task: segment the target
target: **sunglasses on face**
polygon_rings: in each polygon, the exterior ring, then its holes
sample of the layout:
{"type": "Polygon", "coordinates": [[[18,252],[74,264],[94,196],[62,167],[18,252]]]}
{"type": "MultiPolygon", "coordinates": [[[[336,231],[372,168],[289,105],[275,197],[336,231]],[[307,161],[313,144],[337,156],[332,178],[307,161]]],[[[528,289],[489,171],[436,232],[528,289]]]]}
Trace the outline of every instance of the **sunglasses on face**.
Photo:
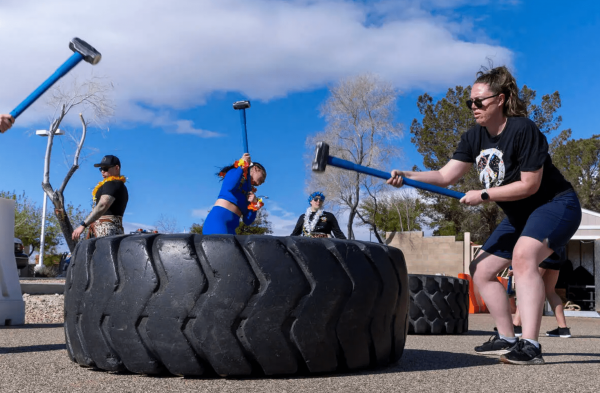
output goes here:
{"type": "Polygon", "coordinates": [[[112,169],[112,166],[108,167],[101,167],[99,168],[100,172],[108,172],[111,167],[112,169]]]}
{"type": "Polygon", "coordinates": [[[483,106],[483,101],[487,99],[495,97],[501,94],[502,93],[498,93],[496,94],[488,97],[480,98],[476,98],[472,100],[470,99],[466,101],[466,106],[470,109],[472,109],[472,105],[475,104],[475,106],[479,109],[481,109],[483,106]]]}
{"type": "Polygon", "coordinates": [[[320,201],[324,201],[325,200],[319,197],[315,197],[314,199],[313,197],[313,201],[320,202],[320,201]]]}

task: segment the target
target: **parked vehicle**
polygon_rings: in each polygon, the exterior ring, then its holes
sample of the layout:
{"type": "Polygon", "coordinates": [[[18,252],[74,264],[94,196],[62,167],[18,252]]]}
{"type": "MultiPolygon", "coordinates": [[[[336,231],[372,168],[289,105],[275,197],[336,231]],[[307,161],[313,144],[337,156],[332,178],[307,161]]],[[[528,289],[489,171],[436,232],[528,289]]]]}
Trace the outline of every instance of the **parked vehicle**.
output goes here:
{"type": "Polygon", "coordinates": [[[23,252],[24,248],[23,244],[21,240],[17,238],[14,238],[14,247],[16,263],[18,269],[21,269],[27,267],[29,262],[29,256],[23,252]]]}
{"type": "Polygon", "coordinates": [[[139,228],[135,231],[131,231],[130,234],[157,234],[160,233],[156,230],[148,230],[139,228]]]}

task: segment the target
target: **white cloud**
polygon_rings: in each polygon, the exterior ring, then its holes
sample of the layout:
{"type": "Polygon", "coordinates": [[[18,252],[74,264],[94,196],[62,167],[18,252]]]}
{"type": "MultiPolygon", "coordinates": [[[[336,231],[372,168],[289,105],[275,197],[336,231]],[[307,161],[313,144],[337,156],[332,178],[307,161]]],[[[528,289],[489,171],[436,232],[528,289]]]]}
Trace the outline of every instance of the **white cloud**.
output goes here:
{"type": "Polygon", "coordinates": [[[222,137],[226,135],[217,132],[195,128],[192,121],[183,119],[178,120],[173,118],[167,114],[161,114],[157,116],[153,114],[149,114],[149,118],[153,118],[152,124],[153,126],[163,128],[167,133],[184,134],[189,134],[198,136],[204,138],[209,138],[222,137]]]}
{"type": "Polygon", "coordinates": [[[199,136],[205,138],[211,138],[225,136],[223,134],[216,132],[194,128],[192,125],[192,121],[188,120],[179,120],[175,122],[176,128],[174,133],[179,134],[190,134],[199,136]]]}
{"type": "MultiPolygon", "coordinates": [[[[74,73],[86,76],[93,72],[106,76],[115,83],[116,120],[152,123],[157,109],[183,109],[203,104],[212,92],[236,91],[251,99],[269,100],[295,92],[321,87],[347,76],[365,72],[378,73],[401,89],[444,89],[457,83],[470,83],[480,65],[486,64],[485,57],[493,57],[496,64],[511,64],[513,54],[507,49],[486,41],[485,36],[468,21],[432,13],[438,2],[386,1],[369,5],[348,0],[307,1],[303,0],[278,1],[270,0],[182,0],[177,2],[62,0],[43,2],[28,0],[4,0],[0,6],[0,45],[3,55],[1,108],[13,108],[72,54],[67,47],[72,36],[78,36],[97,48],[104,57],[96,67],[82,62],[74,73]],[[466,42],[460,37],[479,37],[477,42],[466,42]]],[[[183,122],[176,130],[203,136],[215,136],[210,132],[183,122]]],[[[21,126],[40,118],[42,106],[36,105],[20,119],[21,126]]]]}
{"type": "Polygon", "coordinates": [[[152,225],[143,224],[139,223],[129,222],[124,221],[123,224],[124,232],[125,234],[129,234],[131,232],[136,231],[139,229],[149,230],[151,231],[156,229],[156,227],[152,225]]]}
{"type": "Polygon", "coordinates": [[[192,210],[192,217],[202,219],[206,219],[207,216],[209,212],[212,208],[213,207],[212,205],[210,206],[192,210]]]}
{"type": "Polygon", "coordinates": [[[293,231],[300,215],[282,208],[276,202],[268,200],[268,211],[269,215],[268,220],[270,221],[274,236],[289,236],[293,231]]]}

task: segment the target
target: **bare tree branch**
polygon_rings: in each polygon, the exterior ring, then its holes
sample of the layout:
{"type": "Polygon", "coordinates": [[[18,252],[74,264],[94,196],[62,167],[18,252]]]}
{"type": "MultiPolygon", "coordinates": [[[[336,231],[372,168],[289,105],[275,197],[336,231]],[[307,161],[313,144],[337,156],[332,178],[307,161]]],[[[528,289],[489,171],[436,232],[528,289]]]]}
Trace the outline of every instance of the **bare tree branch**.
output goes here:
{"type": "MultiPolygon", "coordinates": [[[[398,156],[400,151],[392,142],[402,135],[402,127],[395,122],[396,100],[397,93],[390,84],[381,80],[376,75],[366,74],[343,80],[330,89],[330,95],[321,108],[321,114],[328,122],[325,130],[307,138],[307,146],[312,151],[317,141],[324,141],[329,144],[331,155],[362,165],[380,169],[384,168],[392,156],[398,156]]],[[[352,227],[362,196],[366,191],[363,181],[366,176],[355,172],[351,172],[332,167],[328,167],[325,173],[316,175],[311,171],[308,187],[312,190],[323,190],[333,204],[339,204],[341,210],[349,210],[348,232],[348,238],[353,239],[354,235],[352,227]]]]}
{"type": "Polygon", "coordinates": [[[178,232],[178,225],[177,221],[174,217],[161,214],[159,218],[155,223],[155,226],[160,233],[172,234],[178,232]]]}
{"type": "Polygon", "coordinates": [[[81,138],[76,151],[73,164],[69,170],[67,174],[63,180],[62,184],[58,191],[61,195],[62,194],[72,176],[79,167],[79,157],[86,137],[87,131],[87,125],[83,117],[82,113],[80,113],[79,116],[82,123],[82,133],[81,138]]]}
{"type": "MultiPolygon", "coordinates": [[[[59,115],[52,121],[49,132],[44,167],[44,179],[42,185],[45,192],[50,198],[54,206],[54,211],[66,242],[71,252],[73,253],[76,243],[71,236],[73,230],[72,223],[65,209],[64,192],[70,180],[79,167],[79,161],[87,134],[88,122],[84,119],[83,114],[86,110],[91,113],[91,121],[99,125],[104,120],[111,116],[114,110],[112,102],[108,97],[108,93],[112,88],[112,84],[108,84],[99,78],[94,77],[80,84],[75,80],[70,88],[64,88],[60,84],[51,91],[51,97],[48,104],[55,107],[55,117],[57,112],[59,115]],[[59,189],[54,190],[50,183],[50,166],[54,137],[61,123],[70,110],[78,106],[83,109],[79,114],[79,118],[82,124],[82,133],[76,148],[73,163],[63,180],[59,189]]],[[[75,142],[76,140],[72,135],[71,137],[75,142]]]]}

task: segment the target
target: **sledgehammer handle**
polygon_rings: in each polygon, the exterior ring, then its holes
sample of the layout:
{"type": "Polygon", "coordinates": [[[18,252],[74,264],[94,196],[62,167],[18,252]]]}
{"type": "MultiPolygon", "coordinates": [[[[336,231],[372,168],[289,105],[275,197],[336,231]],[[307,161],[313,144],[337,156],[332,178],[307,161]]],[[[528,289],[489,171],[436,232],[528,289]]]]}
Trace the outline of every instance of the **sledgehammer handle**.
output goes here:
{"type": "Polygon", "coordinates": [[[10,113],[15,119],[31,105],[57,81],[67,73],[81,61],[84,57],[78,52],[74,52],[72,56],[60,67],[43,83],[10,113]]]}
{"type": "Polygon", "coordinates": [[[248,142],[247,137],[246,116],[245,109],[241,109],[240,112],[240,118],[242,129],[242,141],[243,145],[244,153],[249,153],[248,142]]]}
{"type": "MultiPolygon", "coordinates": [[[[331,156],[328,156],[327,161],[328,165],[356,171],[361,173],[371,175],[386,180],[390,179],[390,173],[356,164],[346,160],[331,156]]],[[[460,199],[466,195],[463,193],[437,186],[406,178],[403,178],[403,184],[416,188],[459,199],[460,199]]]]}

